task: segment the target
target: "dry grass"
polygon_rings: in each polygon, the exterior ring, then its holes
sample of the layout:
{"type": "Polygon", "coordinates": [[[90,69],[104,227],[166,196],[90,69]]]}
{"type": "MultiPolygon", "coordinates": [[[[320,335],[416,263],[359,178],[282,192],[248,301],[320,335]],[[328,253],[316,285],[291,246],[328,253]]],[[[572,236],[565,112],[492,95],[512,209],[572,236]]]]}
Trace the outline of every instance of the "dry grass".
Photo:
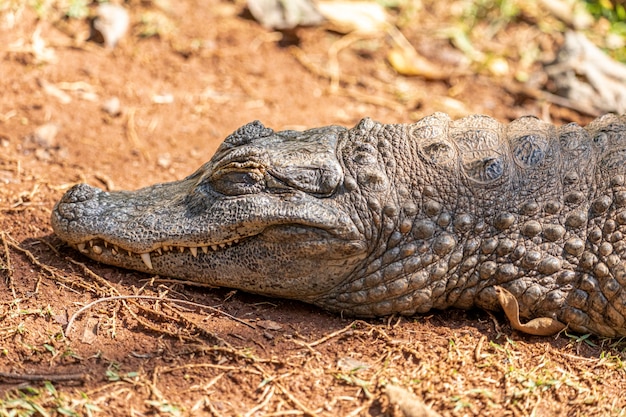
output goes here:
{"type": "MultiPolygon", "coordinates": [[[[623,415],[626,402],[616,387],[625,387],[624,343],[587,337],[524,338],[506,329],[495,332],[488,331],[494,324],[489,320],[476,330],[465,324],[456,330],[440,329],[419,318],[415,323],[402,318],[389,318],[384,324],[357,320],[338,330],[323,332],[315,340],[296,334],[283,334],[279,323],[245,322],[254,343],[239,343],[229,334],[229,342],[211,331],[205,317],[214,317],[208,307],[194,305],[192,310],[178,308],[179,301],[163,298],[165,293],[176,294],[175,288],[148,282],[138,293],[160,292],[150,299],[137,299],[137,294],[122,296],[118,288],[82,264],[73,261],[80,269],[72,274],[43,263],[29,250],[4,233],[2,240],[5,250],[2,263],[6,269],[15,257],[26,257],[38,271],[40,286],[57,285],[107,299],[95,299],[108,303],[106,310],[93,303],[85,304],[85,315],[94,319],[99,328],[95,332],[89,319],[78,320],[74,330],[64,335],[68,323],[59,323],[58,312],[34,301],[15,298],[0,304],[0,346],[20,339],[29,352],[31,363],[50,363],[64,369],[64,356],[79,364],[87,359],[74,356],[73,346],[90,338],[116,338],[116,329],[130,328],[151,334],[151,338],[182,342],[186,350],[176,353],[183,363],[124,369],[114,360],[109,360],[104,376],[88,372],[33,374],[29,365],[8,362],[11,368],[29,370],[0,373],[0,379],[22,384],[5,393],[0,405],[0,415],[74,415],[111,414],[106,410],[115,403],[113,415],[124,409],[127,414],[153,412],[162,415],[188,415],[201,411],[214,415],[332,415],[339,410],[344,415],[379,414],[398,415],[401,404],[390,403],[384,387],[394,385],[413,393],[426,404],[444,415],[623,415]],[[33,334],[34,324],[42,320],[50,322],[46,333],[33,334]],[[323,397],[307,395],[310,391],[327,393],[323,397]],[[233,382],[239,391],[234,401],[233,382]]],[[[4,346],[4,355],[13,357],[4,346]]]]}

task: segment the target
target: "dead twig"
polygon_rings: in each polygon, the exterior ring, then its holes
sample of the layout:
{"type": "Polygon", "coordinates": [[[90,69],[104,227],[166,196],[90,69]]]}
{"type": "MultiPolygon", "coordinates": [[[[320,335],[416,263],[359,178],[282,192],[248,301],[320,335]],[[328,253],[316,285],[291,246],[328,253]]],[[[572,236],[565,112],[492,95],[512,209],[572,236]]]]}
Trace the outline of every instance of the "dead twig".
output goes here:
{"type": "Polygon", "coordinates": [[[312,348],[342,334],[352,330],[356,323],[361,322],[359,321],[353,321],[348,325],[341,329],[331,333],[315,341],[310,343],[306,343],[306,345],[312,348]]]}
{"type": "Polygon", "coordinates": [[[114,287],[105,279],[96,274],[88,268],[85,264],[68,257],[64,258],[74,264],[81,267],[83,270],[83,272],[93,279],[98,283],[110,289],[112,293],[117,294],[115,295],[121,296],[121,293],[114,287]]]}
{"type": "Polygon", "coordinates": [[[224,346],[232,347],[228,342],[214,333],[210,331],[203,326],[192,320],[188,318],[183,314],[175,310],[172,310],[174,314],[178,317],[180,321],[191,325],[197,329],[203,334],[207,336],[216,340],[224,346]]]}
{"type": "Polygon", "coordinates": [[[150,162],[149,154],[145,150],[141,145],[137,133],[135,123],[135,115],[136,109],[132,108],[128,110],[127,117],[127,130],[126,128],[127,137],[135,149],[139,151],[139,152],[146,162],[150,162]]]}
{"type": "Polygon", "coordinates": [[[329,62],[330,88],[330,92],[334,93],[338,92],[340,84],[341,75],[338,56],[341,51],[356,42],[374,37],[379,37],[379,33],[370,34],[366,34],[359,32],[353,32],[342,37],[331,45],[328,51],[329,62]]]}
{"type": "Polygon", "coordinates": [[[225,316],[231,319],[254,329],[256,329],[255,326],[245,321],[220,310],[213,307],[200,304],[184,300],[157,297],[155,296],[133,295],[122,295],[120,296],[105,297],[94,301],[84,306],[75,312],[69,319],[65,330],[65,334],[68,335],[75,320],[79,316],[85,311],[100,303],[110,301],[120,300],[143,299],[155,301],[165,301],[169,302],[195,306],[195,307],[207,309],[225,316]]]}
{"type": "MultiPolygon", "coordinates": [[[[157,315],[167,321],[173,322],[178,320],[175,318],[147,308],[131,300],[145,298],[156,300],[170,301],[193,306],[197,308],[206,309],[224,315],[249,327],[256,329],[255,326],[243,320],[237,318],[216,308],[183,300],[179,300],[150,296],[135,296],[131,295],[125,296],[120,294],[118,290],[114,287],[106,280],[93,272],[84,264],[69,258],[65,258],[70,262],[81,267],[85,273],[95,281],[108,289],[112,293],[117,295],[102,298],[82,308],[73,315],[66,326],[65,333],[67,335],[71,329],[71,325],[78,315],[82,314],[88,307],[104,301],[117,299],[121,300],[129,314],[143,326],[155,332],[165,334],[171,337],[189,339],[187,340],[198,342],[194,337],[186,337],[176,333],[157,327],[142,319],[132,311],[126,302],[130,300],[134,306],[143,311],[148,313],[157,315]]],[[[32,263],[58,281],[65,284],[73,285],[77,285],[82,288],[100,294],[104,293],[104,291],[95,287],[87,285],[82,281],[78,283],[65,278],[54,268],[42,263],[35,257],[31,251],[23,248],[18,244],[12,240],[10,236],[6,236],[5,241],[7,245],[21,252],[27,256],[32,263]]],[[[199,327],[194,323],[188,320],[186,321],[204,333],[208,331],[199,327]]],[[[214,334],[209,335],[214,338],[220,343],[228,344],[223,340],[214,334]]],[[[34,291],[38,291],[39,281],[34,291]]]]}
{"type": "MultiPolygon", "coordinates": [[[[56,270],[49,266],[41,263],[29,250],[23,248],[9,236],[5,236],[10,239],[10,241],[4,240],[8,245],[14,249],[25,254],[34,265],[56,278],[60,278],[61,281],[65,281],[56,270]]],[[[42,279],[38,279],[37,283],[34,290],[34,294],[38,293],[40,283],[42,279]]]]}
{"type": "Polygon", "coordinates": [[[54,382],[77,381],[84,382],[88,377],[88,375],[83,373],[63,374],[21,374],[6,372],[0,372],[0,378],[15,380],[19,380],[33,382],[38,382],[47,381],[54,382]]]}
{"type": "Polygon", "coordinates": [[[482,348],[487,338],[483,335],[479,340],[475,349],[474,354],[474,358],[476,362],[481,361],[479,360],[483,359],[482,354],[482,348]]]}
{"type": "Polygon", "coordinates": [[[260,403],[256,406],[249,410],[244,416],[245,417],[251,417],[257,412],[261,410],[266,407],[269,403],[274,394],[275,390],[275,386],[268,386],[262,396],[266,398],[260,403]]]}
{"type": "Polygon", "coordinates": [[[9,248],[7,241],[5,232],[1,232],[0,235],[2,242],[5,254],[5,268],[7,272],[9,286],[11,290],[12,295],[14,299],[17,298],[13,280],[13,270],[10,257],[9,248]]]}
{"type": "Polygon", "coordinates": [[[316,417],[318,415],[315,411],[311,410],[307,407],[301,402],[290,392],[278,382],[274,382],[278,388],[282,391],[283,394],[287,396],[289,400],[305,414],[312,417],[316,417]]]}

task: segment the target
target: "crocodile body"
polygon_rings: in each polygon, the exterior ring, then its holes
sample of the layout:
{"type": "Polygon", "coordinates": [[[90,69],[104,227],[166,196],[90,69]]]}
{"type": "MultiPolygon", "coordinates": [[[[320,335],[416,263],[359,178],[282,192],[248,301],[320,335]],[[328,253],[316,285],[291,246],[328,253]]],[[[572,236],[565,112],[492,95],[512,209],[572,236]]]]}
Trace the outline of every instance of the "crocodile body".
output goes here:
{"type": "Polygon", "coordinates": [[[274,132],[256,121],[242,127],[227,138],[210,161],[186,179],[133,191],[106,192],[82,183],[74,187],[55,205],[51,223],[57,235],[85,255],[108,264],[212,285],[237,288],[259,294],[303,300],[329,310],[357,316],[410,315],[448,307],[498,309],[497,285],[507,290],[517,299],[521,318],[553,318],[575,331],[608,336],[626,336],[626,116],[605,115],[584,128],[574,124],[557,127],[528,116],[504,125],[487,116],[471,116],[454,121],[439,112],[410,125],[387,125],[365,119],[351,129],[335,126],[307,130],[274,132]]]}

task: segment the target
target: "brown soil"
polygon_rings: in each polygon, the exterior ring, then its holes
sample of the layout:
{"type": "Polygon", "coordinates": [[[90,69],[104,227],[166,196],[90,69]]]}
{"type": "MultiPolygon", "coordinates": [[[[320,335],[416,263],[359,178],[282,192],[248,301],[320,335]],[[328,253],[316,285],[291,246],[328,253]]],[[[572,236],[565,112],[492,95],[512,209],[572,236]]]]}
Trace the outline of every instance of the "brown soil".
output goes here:
{"type": "MultiPolygon", "coordinates": [[[[548,338],[523,336],[512,330],[503,318],[480,311],[445,311],[426,316],[353,321],[295,301],[269,299],[226,289],[195,288],[92,262],[62,244],[52,233],[48,219],[54,203],[73,183],[82,182],[109,189],[130,189],[186,176],[208,159],[225,136],[244,123],[257,119],[274,129],[307,128],[330,124],[353,125],[365,115],[386,122],[409,122],[439,110],[456,116],[483,112],[504,121],[529,113],[558,122],[589,120],[579,114],[514,93],[512,76],[489,77],[479,67],[456,73],[463,55],[435,34],[446,24],[434,17],[447,15],[447,2],[426,7],[402,30],[420,52],[442,68],[442,81],[398,76],[384,59],[390,47],[384,34],[357,39],[335,55],[328,51],[343,35],[322,27],[301,29],[283,36],[263,28],[247,16],[241,3],[187,0],[163,11],[148,2],[129,2],[134,30],[112,51],[85,40],[87,28],[82,20],[37,19],[30,8],[22,11],[15,26],[0,32],[0,149],[0,213],[2,285],[0,311],[0,414],[44,407],[48,413],[111,415],[317,415],[322,416],[403,415],[384,393],[386,383],[402,386],[442,415],[624,415],[626,380],[622,342],[564,335],[548,338]],[[68,334],[63,333],[69,317],[82,307],[104,297],[135,294],[160,296],[196,302],[211,309],[147,300],[113,300],[95,304],[78,316],[68,334]],[[141,37],[141,19],[150,11],[168,19],[171,25],[160,29],[159,36],[141,37]],[[56,57],[48,61],[31,51],[36,30],[56,57]],[[104,101],[118,96],[122,114],[113,117],[101,109],[104,101]],[[43,125],[58,127],[57,135],[34,134],[43,125]],[[335,58],[340,72],[328,72],[335,58]],[[333,91],[328,75],[340,81],[333,91]]],[[[511,56],[511,72],[523,68],[515,45],[537,45],[546,58],[554,56],[560,36],[539,31],[533,21],[520,20],[489,41],[511,56]]]]}

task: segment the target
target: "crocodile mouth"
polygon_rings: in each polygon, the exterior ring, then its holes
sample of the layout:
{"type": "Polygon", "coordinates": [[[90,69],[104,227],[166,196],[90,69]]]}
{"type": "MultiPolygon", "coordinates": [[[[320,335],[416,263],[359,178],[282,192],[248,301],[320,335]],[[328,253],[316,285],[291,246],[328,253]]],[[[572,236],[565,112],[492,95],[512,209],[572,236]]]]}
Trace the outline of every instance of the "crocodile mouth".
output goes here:
{"type": "Polygon", "coordinates": [[[109,255],[114,257],[121,256],[141,259],[142,261],[149,270],[153,269],[152,258],[170,254],[181,254],[190,253],[195,259],[201,254],[207,255],[229,249],[242,243],[252,237],[246,237],[224,242],[193,246],[173,245],[163,245],[147,252],[136,252],[129,249],[122,248],[116,244],[107,241],[101,238],[95,238],[71,245],[83,254],[96,259],[106,257],[109,255]]]}

